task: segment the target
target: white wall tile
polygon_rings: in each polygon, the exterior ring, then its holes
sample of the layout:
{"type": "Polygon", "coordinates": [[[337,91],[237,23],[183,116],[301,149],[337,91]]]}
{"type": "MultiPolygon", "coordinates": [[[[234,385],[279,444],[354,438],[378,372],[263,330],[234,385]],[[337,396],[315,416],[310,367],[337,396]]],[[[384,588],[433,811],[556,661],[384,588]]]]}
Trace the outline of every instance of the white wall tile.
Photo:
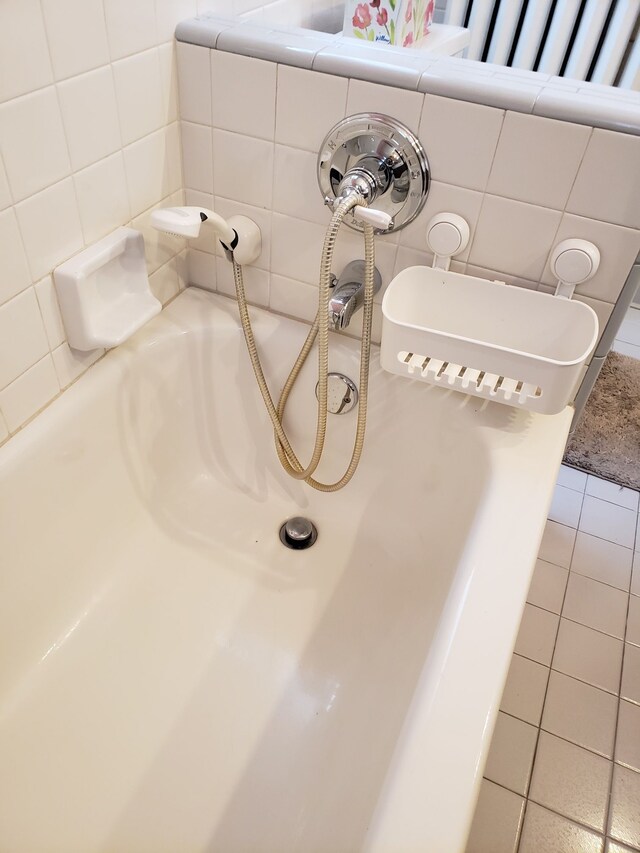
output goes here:
{"type": "Polygon", "coordinates": [[[180,127],[178,121],[167,125],[164,129],[165,163],[166,163],[168,187],[166,191],[170,194],[178,191],[182,191],[184,184],[182,168],[182,156],[180,127]]]}
{"type": "Polygon", "coordinates": [[[3,210],[12,204],[12,200],[5,169],[0,153],[0,210],[3,210]]]}
{"type": "Polygon", "coordinates": [[[160,66],[157,49],[154,48],[114,63],[113,70],[122,138],[124,146],[135,141],[164,125],[164,109],[160,66]]]}
{"type": "Polygon", "coordinates": [[[499,137],[504,115],[502,110],[426,94],[421,120],[419,135],[428,157],[433,179],[478,190],[485,189],[499,137]]]}
{"type": "Polygon", "coordinates": [[[24,251],[21,237],[13,210],[7,210],[0,214],[0,257],[2,264],[0,271],[0,305],[22,291],[31,284],[31,278],[24,251]]]}
{"type": "Polygon", "coordinates": [[[275,122],[276,84],[277,67],[275,63],[219,51],[211,51],[212,118],[214,127],[269,140],[274,140],[275,122]]]}
{"type": "Polygon", "coordinates": [[[9,436],[9,430],[1,411],[0,412],[0,443],[4,442],[9,436]]]}
{"type": "Polygon", "coordinates": [[[16,206],[16,212],[24,243],[33,280],[38,280],[51,272],[56,265],[69,258],[83,247],[82,232],[72,179],[67,179],[33,196],[16,206]]]}
{"type": "Polygon", "coordinates": [[[82,352],[70,348],[67,343],[64,343],[52,352],[52,357],[60,386],[63,390],[70,385],[78,378],[94,363],[105,353],[102,349],[86,352],[82,352]]]}
{"type": "Polygon", "coordinates": [[[51,355],[47,355],[0,392],[0,405],[9,428],[12,432],[16,430],[58,395],[60,389],[51,355]]]}
{"type": "Polygon", "coordinates": [[[157,43],[157,34],[155,0],[136,0],[135,4],[127,0],[104,0],[104,9],[111,57],[112,61],[144,50],[151,47],[157,43]]]}
{"type": "Polygon", "coordinates": [[[271,270],[278,275],[310,284],[317,284],[317,280],[320,258],[319,254],[326,229],[321,225],[273,213],[272,228],[271,270]]]}
{"type": "Polygon", "coordinates": [[[296,68],[278,65],[278,93],[276,115],[276,141],[282,144],[317,152],[329,129],[345,116],[348,83],[346,79],[296,68]]]}
{"type": "Polygon", "coordinates": [[[41,0],[53,68],[56,80],[62,80],[108,63],[109,55],[103,5],[102,0],[41,0]]]}
{"type": "Polygon", "coordinates": [[[324,203],[317,181],[317,153],[277,144],[275,150],[273,197],[273,207],[274,211],[328,226],[332,213],[324,203]]]}
{"type": "MultiPolygon", "coordinates": [[[[203,124],[212,125],[211,101],[210,55],[214,53],[207,48],[178,42],[176,46],[177,54],[180,115],[183,120],[203,124]]],[[[216,81],[220,86],[223,81],[216,81]]]]}
{"type": "Polygon", "coordinates": [[[160,64],[161,84],[161,89],[163,105],[163,124],[177,121],[179,117],[178,104],[178,85],[176,51],[176,42],[169,42],[158,47],[158,56],[160,64]]]}
{"type": "Polygon", "coordinates": [[[272,274],[270,285],[270,297],[269,306],[271,310],[310,323],[314,320],[318,310],[318,288],[313,285],[272,274]]]}
{"type": "Polygon", "coordinates": [[[156,298],[161,302],[163,306],[173,299],[178,294],[179,290],[178,280],[175,268],[170,262],[162,266],[149,276],[149,282],[151,291],[156,298]]]}
{"type": "Polygon", "coordinates": [[[469,256],[472,239],[479,219],[483,197],[481,193],[451,185],[432,181],[430,187],[429,194],[424,209],[414,221],[404,228],[398,233],[400,245],[424,251],[429,252],[425,236],[428,223],[435,214],[445,212],[458,214],[466,220],[470,229],[470,241],[466,249],[455,256],[457,261],[466,261],[469,256]]]}
{"type": "MultiPolygon", "coordinates": [[[[634,230],[565,213],[553,243],[554,246],[563,240],[576,237],[591,241],[599,248],[601,257],[599,269],[592,279],[577,287],[576,292],[579,296],[586,296],[613,303],[619,295],[631,267],[640,249],[640,232],[634,230]]],[[[555,284],[555,279],[547,262],[542,280],[545,284],[555,284]]]]}
{"type": "Polygon", "coordinates": [[[11,101],[0,107],[0,145],[14,202],[19,201],[65,177],[71,171],[66,141],[55,88],[50,87],[11,101]]]}
{"type": "Polygon", "coordinates": [[[214,129],[213,134],[213,153],[214,185],[216,194],[224,197],[260,207],[270,208],[272,200],[274,146],[271,142],[214,129]]]}
{"type": "Polygon", "coordinates": [[[66,335],[54,286],[52,276],[48,275],[34,286],[50,349],[54,349],[64,342],[66,335]]]}
{"type": "Polygon", "coordinates": [[[188,280],[190,284],[212,291],[216,291],[216,256],[212,254],[200,251],[190,248],[187,255],[188,263],[188,280]]]}
{"type": "Polygon", "coordinates": [[[424,96],[420,93],[384,85],[351,79],[349,83],[346,114],[351,115],[364,112],[376,112],[389,115],[405,124],[414,134],[418,134],[423,104],[424,96]]]}
{"type": "Polygon", "coordinates": [[[567,205],[569,212],[622,225],[640,228],[640,137],[595,128],[593,132],[567,205]]]}
{"type": "Polygon", "coordinates": [[[111,68],[108,66],[92,72],[81,75],[58,85],[58,94],[73,170],[81,169],[114,152],[122,146],[121,140],[115,90],[111,68]]]}
{"type": "Polygon", "coordinates": [[[549,250],[563,215],[559,212],[494,196],[486,195],[469,256],[470,263],[489,269],[511,273],[529,280],[537,280],[542,274],[549,250]]]}
{"type": "Polygon", "coordinates": [[[159,130],[126,147],[123,152],[132,216],[136,216],[152,206],[160,199],[165,197],[171,192],[170,188],[171,182],[170,178],[166,135],[163,130],[159,130]]]}
{"type": "Polygon", "coordinates": [[[158,38],[158,42],[162,43],[173,39],[176,26],[180,21],[193,17],[197,14],[197,0],[156,0],[157,32],[158,38]]]}
{"type": "Polygon", "coordinates": [[[0,307],[0,389],[3,389],[49,352],[48,344],[34,289],[30,288],[0,307]]]}
{"type": "Polygon", "coordinates": [[[53,82],[53,72],[50,61],[49,50],[41,6],[39,0],[3,0],[0,4],[0,103],[4,101],[43,87],[53,82]]]}
{"type": "Polygon", "coordinates": [[[183,161],[183,169],[185,188],[212,194],[214,189],[213,178],[213,138],[211,128],[201,125],[182,121],[181,126],[183,161]]]}
{"type": "Polygon", "coordinates": [[[487,187],[488,192],[521,201],[563,210],[575,179],[591,133],[591,128],[566,122],[512,112],[507,112],[503,125],[487,187]]]}
{"type": "Polygon", "coordinates": [[[129,200],[122,153],[119,152],[75,174],[74,181],[82,229],[85,243],[89,245],[105,236],[118,227],[126,224],[130,217],[129,200]]]}

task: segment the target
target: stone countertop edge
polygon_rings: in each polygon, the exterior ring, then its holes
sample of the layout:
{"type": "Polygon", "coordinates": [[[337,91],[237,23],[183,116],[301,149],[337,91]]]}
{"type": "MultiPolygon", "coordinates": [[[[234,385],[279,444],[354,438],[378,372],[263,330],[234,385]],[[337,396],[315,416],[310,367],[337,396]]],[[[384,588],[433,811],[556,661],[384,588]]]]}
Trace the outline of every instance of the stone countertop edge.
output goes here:
{"type": "Polygon", "coordinates": [[[301,28],[274,28],[205,15],[178,23],[175,38],[181,42],[321,72],[494,107],[640,136],[640,92],[633,91],[480,62],[392,47],[386,47],[301,28]]]}

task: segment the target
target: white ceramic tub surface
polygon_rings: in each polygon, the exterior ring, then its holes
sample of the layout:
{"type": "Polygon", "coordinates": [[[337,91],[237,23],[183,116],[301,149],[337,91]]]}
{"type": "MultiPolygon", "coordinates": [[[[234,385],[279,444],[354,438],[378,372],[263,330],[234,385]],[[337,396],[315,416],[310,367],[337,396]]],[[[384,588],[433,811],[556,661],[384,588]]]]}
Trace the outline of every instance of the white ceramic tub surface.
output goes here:
{"type": "MultiPolygon", "coordinates": [[[[120,851],[129,853],[379,851],[462,852],[497,706],[569,424],[570,411],[546,418],[482,402],[384,373],[373,353],[368,434],[361,468],[346,490],[327,496],[291,480],[279,469],[268,423],[248,364],[234,302],[191,288],[125,346],[115,350],[0,451],[0,656],[0,849],[14,853],[120,851]],[[295,514],[308,515],[320,529],[317,544],[307,552],[287,551],[277,539],[280,523],[295,514]]],[[[254,309],[257,333],[271,385],[279,388],[308,327],[254,309]]],[[[314,364],[307,365],[289,408],[297,445],[308,446],[315,417],[314,364]]],[[[318,474],[338,477],[351,451],[355,416],[330,417],[329,458],[318,474]]],[[[335,337],[330,366],[357,379],[358,345],[335,337]]]]}

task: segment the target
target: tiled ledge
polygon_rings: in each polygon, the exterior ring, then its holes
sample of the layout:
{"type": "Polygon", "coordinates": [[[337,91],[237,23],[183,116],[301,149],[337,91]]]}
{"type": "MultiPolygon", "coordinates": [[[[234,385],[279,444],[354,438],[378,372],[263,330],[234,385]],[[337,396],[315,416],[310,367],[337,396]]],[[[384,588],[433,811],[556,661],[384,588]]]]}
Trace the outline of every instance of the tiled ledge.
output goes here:
{"type": "Polygon", "coordinates": [[[640,93],[480,62],[374,45],[320,32],[296,28],[272,28],[210,16],[204,16],[180,22],[176,30],[176,37],[179,41],[336,75],[389,85],[430,94],[632,134],[640,136],[640,93]]]}

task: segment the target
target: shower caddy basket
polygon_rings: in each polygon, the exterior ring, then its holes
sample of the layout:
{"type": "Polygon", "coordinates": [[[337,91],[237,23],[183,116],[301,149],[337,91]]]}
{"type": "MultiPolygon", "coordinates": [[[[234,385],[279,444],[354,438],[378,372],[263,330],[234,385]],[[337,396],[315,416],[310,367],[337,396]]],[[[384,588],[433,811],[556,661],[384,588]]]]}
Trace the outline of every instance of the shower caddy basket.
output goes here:
{"type": "Polygon", "coordinates": [[[434,268],[418,267],[405,268],[390,284],[382,301],[383,321],[381,345],[381,366],[389,372],[519,408],[547,414],[559,413],[572,400],[582,377],[584,365],[595,346],[598,334],[598,322],[594,311],[586,304],[562,297],[434,268]]]}

